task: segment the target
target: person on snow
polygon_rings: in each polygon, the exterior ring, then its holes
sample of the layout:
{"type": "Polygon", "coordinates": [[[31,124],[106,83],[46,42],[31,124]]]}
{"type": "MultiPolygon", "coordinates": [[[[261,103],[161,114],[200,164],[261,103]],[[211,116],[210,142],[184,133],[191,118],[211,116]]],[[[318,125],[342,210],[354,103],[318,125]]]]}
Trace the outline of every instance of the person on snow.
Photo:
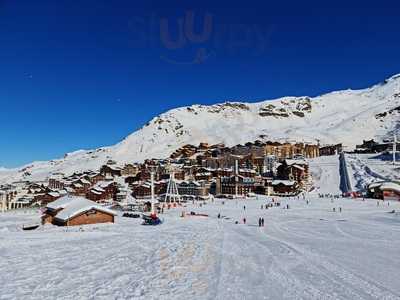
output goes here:
{"type": "Polygon", "coordinates": [[[244,206],[243,209],[246,210],[246,206],[244,206]]]}
{"type": "Polygon", "coordinates": [[[220,212],[218,215],[218,219],[222,218],[221,217],[220,212]]]}
{"type": "Polygon", "coordinates": [[[246,218],[243,218],[243,223],[246,224],[246,218]]]}
{"type": "Polygon", "coordinates": [[[259,218],[258,223],[259,223],[259,227],[261,227],[262,223],[261,218],[259,218]]]}
{"type": "Polygon", "coordinates": [[[261,226],[264,227],[264,218],[261,218],[261,226]]]}

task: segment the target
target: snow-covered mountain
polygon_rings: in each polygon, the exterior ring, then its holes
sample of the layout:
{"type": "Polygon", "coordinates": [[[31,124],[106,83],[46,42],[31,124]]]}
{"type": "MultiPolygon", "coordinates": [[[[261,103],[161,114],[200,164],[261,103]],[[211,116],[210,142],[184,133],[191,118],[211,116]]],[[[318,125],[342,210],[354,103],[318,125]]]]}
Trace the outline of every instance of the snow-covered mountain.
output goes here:
{"type": "Polygon", "coordinates": [[[228,146],[257,140],[302,141],[313,143],[318,141],[322,144],[341,143],[348,147],[353,147],[364,139],[374,138],[381,139],[388,135],[397,124],[400,108],[400,75],[396,75],[378,85],[362,90],[349,90],[334,92],[317,97],[287,97],[255,103],[228,102],[209,106],[196,105],[174,109],[160,115],[116,145],[89,151],[79,151],[68,154],[63,158],[46,162],[35,162],[20,169],[0,170],[0,182],[9,182],[23,179],[32,180],[43,180],[52,173],[61,172],[68,174],[81,170],[96,169],[110,159],[120,162],[140,162],[147,158],[165,158],[184,144],[197,144],[201,142],[216,143],[224,142],[228,146]]]}

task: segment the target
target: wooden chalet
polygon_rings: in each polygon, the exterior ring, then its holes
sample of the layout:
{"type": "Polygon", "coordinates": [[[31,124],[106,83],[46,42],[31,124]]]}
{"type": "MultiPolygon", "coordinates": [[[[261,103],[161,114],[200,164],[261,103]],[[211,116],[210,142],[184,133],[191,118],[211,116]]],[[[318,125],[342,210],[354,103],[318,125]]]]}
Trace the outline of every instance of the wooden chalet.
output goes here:
{"type": "Polygon", "coordinates": [[[280,196],[290,196],[297,195],[299,192],[298,186],[296,182],[292,180],[274,180],[273,182],[272,180],[272,185],[274,194],[280,196]]]}
{"type": "Polygon", "coordinates": [[[98,205],[97,203],[81,197],[75,197],[65,196],[47,205],[44,213],[42,217],[42,223],[44,224],[48,223],[60,226],[74,226],[90,224],[105,223],[113,223],[116,213],[108,209],[98,205]]]}

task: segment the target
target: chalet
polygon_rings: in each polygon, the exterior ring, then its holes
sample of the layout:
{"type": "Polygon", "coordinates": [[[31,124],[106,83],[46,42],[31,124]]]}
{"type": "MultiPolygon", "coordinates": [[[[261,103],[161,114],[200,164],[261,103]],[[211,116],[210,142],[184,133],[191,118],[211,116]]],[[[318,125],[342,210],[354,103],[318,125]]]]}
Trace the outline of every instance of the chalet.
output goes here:
{"type": "Polygon", "coordinates": [[[140,181],[140,178],[137,176],[129,176],[125,178],[124,181],[125,183],[130,184],[134,184],[136,182],[140,181]]]}
{"type": "MultiPolygon", "coordinates": [[[[174,178],[177,180],[185,180],[185,171],[180,168],[176,168],[179,169],[175,171],[174,174],[174,178]]],[[[157,175],[156,173],[156,178],[159,180],[167,180],[170,178],[170,174],[168,170],[164,170],[162,174],[160,171],[157,175]]]]}
{"type": "Polygon", "coordinates": [[[244,177],[253,178],[257,175],[257,172],[255,170],[251,169],[239,169],[239,175],[240,175],[244,177]]]}
{"type": "Polygon", "coordinates": [[[279,159],[279,160],[298,157],[310,158],[314,158],[320,156],[319,150],[319,146],[310,144],[298,143],[297,144],[285,143],[282,144],[277,142],[267,142],[265,146],[265,155],[273,155],[279,159]]]}
{"type": "Polygon", "coordinates": [[[229,177],[233,175],[233,173],[234,173],[232,168],[217,168],[219,169],[215,170],[214,175],[216,177],[229,177]]]}
{"type": "Polygon", "coordinates": [[[169,157],[173,159],[180,158],[187,158],[193,156],[197,151],[198,150],[197,147],[189,144],[187,144],[180,148],[175,151],[175,152],[169,157]]]}
{"type": "Polygon", "coordinates": [[[105,180],[105,176],[103,174],[99,173],[97,173],[87,176],[89,177],[89,181],[90,181],[92,185],[94,185],[101,181],[104,181],[105,180]]]}
{"type": "Polygon", "coordinates": [[[49,177],[49,182],[48,186],[49,188],[54,190],[57,189],[63,189],[65,187],[65,183],[62,178],[58,177],[51,177],[50,179],[49,177]]]}
{"type": "Polygon", "coordinates": [[[72,183],[70,186],[75,191],[74,195],[78,196],[82,196],[86,195],[86,194],[92,185],[92,183],[88,180],[84,178],[80,178],[72,183]]]}
{"type": "Polygon", "coordinates": [[[254,178],[250,178],[239,175],[233,175],[229,177],[223,177],[219,178],[219,191],[217,191],[218,194],[229,195],[246,195],[255,191],[255,180],[254,178]]]}
{"type": "Polygon", "coordinates": [[[124,176],[136,176],[139,171],[139,167],[137,165],[131,164],[127,164],[122,168],[121,173],[121,175],[124,176]]]}
{"type": "Polygon", "coordinates": [[[308,182],[309,178],[309,170],[308,163],[304,160],[297,160],[287,159],[282,162],[277,168],[277,175],[278,179],[295,181],[301,186],[303,186],[308,182]]]}
{"type": "Polygon", "coordinates": [[[376,182],[369,184],[367,187],[367,196],[373,198],[377,199],[390,200],[400,201],[400,183],[396,182],[376,182]]]}
{"type": "MultiPolygon", "coordinates": [[[[150,180],[151,175],[150,171],[146,169],[142,169],[137,175],[138,182],[139,181],[145,181],[150,180]]],[[[156,180],[158,179],[156,175],[156,180]]]]}
{"type": "MultiPolygon", "coordinates": [[[[373,140],[373,139],[371,140],[364,140],[362,144],[360,145],[356,145],[356,149],[355,152],[358,153],[378,153],[383,152],[388,150],[392,150],[394,144],[386,142],[384,143],[379,143],[373,140]]],[[[399,144],[397,144],[396,146],[398,150],[399,148],[399,144]]]]}
{"type": "Polygon", "coordinates": [[[195,200],[204,199],[209,197],[209,190],[210,190],[209,186],[206,181],[183,181],[178,184],[178,192],[184,200],[188,200],[192,199],[195,200]]]}
{"type": "Polygon", "coordinates": [[[81,197],[75,197],[65,196],[47,205],[44,213],[42,217],[42,223],[44,224],[49,223],[60,226],[74,226],[81,225],[113,222],[116,215],[113,211],[98,205],[97,203],[91,201],[81,197]]]}
{"type": "Polygon", "coordinates": [[[86,197],[90,200],[98,202],[102,202],[107,200],[111,200],[115,198],[118,192],[117,185],[113,182],[99,182],[92,188],[87,192],[86,197]]]}
{"type": "Polygon", "coordinates": [[[106,176],[117,177],[122,176],[122,170],[120,167],[112,165],[105,165],[101,167],[100,172],[103,176],[108,177],[106,176]]]}
{"type": "Polygon", "coordinates": [[[337,144],[335,145],[326,145],[319,148],[320,157],[321,156],[327,156],[338,155],[343,149],[342,144],[337,144]]]}
{"type": "MultiPolygon", "coordinates": [[[[132,196],[137,199],[149,198],[151,195],[151,185],[149,181],[146,181],[146,182],[135,184],[132,185],[132,196]]],[[[167,185],[167,181],[158,181],[154,183],[154,191],[157,196],[166,192],[167,185]]]]}
{"type": "Polygon", "coordinates": [[[206,180],[208,181],[212,179],[213,177],[213,169],[203,168],[199,168],[196,172],[194,178],[195,176],[195,180],[199,181],[206,180]]]}
{"type": "Polygon", "coordinates": [[[35,195],[33,199],[33,202],[38,203],[43,206],[55,201],[67,193],[64,191],[48,191],[48,192],[41,194],[35,195]]]}
{"type": "Polygon", "coordinates": [[[11,204],[14,200],[16,196],[16,192],[15,187],[14,187],[10,185],[5,185],[7,186],[1,186],[0,189],[0,211],[3,212],[9,209],[12,209],[11,204]]]}
{"type": "Polygon", "coordinates": [[[299,193],[298,187],[296,182],[292,180],[274,180],[273,182],[272,180],[272,185],[274,194],[280,196],[290,196],[295,195],[299,193]]]}

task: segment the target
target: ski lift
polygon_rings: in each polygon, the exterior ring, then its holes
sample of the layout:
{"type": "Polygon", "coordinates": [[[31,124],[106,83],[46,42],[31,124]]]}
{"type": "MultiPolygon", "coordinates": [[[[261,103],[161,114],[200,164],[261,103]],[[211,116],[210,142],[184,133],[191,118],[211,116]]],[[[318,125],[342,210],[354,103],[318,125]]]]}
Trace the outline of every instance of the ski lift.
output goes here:
{"type": "Polygon", "coordinates": [[[143,215],[143,221],[142,225],[153,225],[153,226],[162,224],[161,220],[158,217],[155,210],[154,183],[154,170],[151,170],[151,212],[150,216],[146,215],[143,215]]]}

